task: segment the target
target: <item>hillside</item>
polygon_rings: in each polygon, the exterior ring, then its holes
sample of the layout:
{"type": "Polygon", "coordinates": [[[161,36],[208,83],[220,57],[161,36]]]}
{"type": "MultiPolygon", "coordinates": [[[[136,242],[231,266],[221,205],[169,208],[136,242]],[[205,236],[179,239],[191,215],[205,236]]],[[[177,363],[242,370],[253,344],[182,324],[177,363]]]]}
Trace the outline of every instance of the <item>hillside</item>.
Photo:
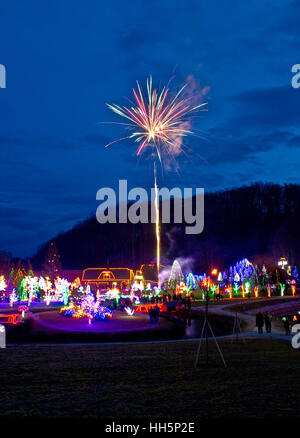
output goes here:
{"type": "MultiPolygon", "coordinates": [[[[177,257],[192,257],[195,271],[203,271],[214,265],[225,267],[244,257],[259,262],[263,260],[268,263],[276,261],[279,257],[286,256],[291,264],[300,264],[300,186],[292,184],[283,186],[257,183],[250,186],[207,194],[205,196],[205,222],[203,234],[187,236],[184,232],[184,224],[162,224],[162,262],[169,263],[177,257]]],[[[89,218],[68,231],[53,238],[61,256],[62,265],[66,269],[80,269],[90,266],[126,266],[137,268],[143,263],[152,262],[155,257],[155,237],[153,224],[99,224],[95,218],[89,218]]],[[[32,259],[33,265],[38,268],[43,264],[49,242],[46,242],[32,259]]]]}

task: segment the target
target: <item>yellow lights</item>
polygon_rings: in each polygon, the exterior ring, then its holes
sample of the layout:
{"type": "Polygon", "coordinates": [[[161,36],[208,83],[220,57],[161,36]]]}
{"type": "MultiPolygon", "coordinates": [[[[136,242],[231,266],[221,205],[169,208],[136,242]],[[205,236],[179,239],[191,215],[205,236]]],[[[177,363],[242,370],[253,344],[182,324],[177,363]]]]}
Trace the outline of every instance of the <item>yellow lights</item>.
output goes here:
{"type": "Polygon", "coordinates": [[[284,257],[282,257],[278,262],[278,266],[283,269],[285,269],[285,268],[288,264],[288,262],[286,258],[284,257]]]}

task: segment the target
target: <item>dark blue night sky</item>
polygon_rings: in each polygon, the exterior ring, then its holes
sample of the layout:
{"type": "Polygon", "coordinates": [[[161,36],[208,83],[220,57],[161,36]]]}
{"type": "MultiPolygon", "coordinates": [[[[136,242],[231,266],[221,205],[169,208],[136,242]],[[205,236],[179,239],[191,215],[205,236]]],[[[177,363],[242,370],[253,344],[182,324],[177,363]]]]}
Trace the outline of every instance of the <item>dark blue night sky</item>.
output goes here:
{"type": "Polygon", "coordinates": [[[161,184],[168,186],[204,187],[208,191],[236,187],[256,181],[282,183],[299,182],[300,146],[299,112],[300,90],[291,88],[291,66],[300,62],[300,2],[281,0],[226,1],[216,0],[177,1],[171,0],[131,1],[68,0],[45,2],[29,0],[2,3],[0,7],[0,61],[7,69],[7,89],[0,89],[1,118],[0,123],[0,142],[1,148],[0,249],[10,251],[17,256],[31,256],[40,244],[95,212],[97,206],[96,191],[103,186],[115,187],[120,178],[127,178],[130,186],[149,187],[153,185],[151,160],[136,159],[136,144],[124,142],[105,149],[105,144],[123,134],[118,127],[98,123],[117,119],[106,107],[105,102],[124,104],[137,78],[142,83],[150,73],[156,84],[164,83],[175,74],[174,85],[180,85],[188,79],[200,89],[207,88],[208,111],[195,120],[193,128],[203,131],[202,138],[191,137],[185,142],[189,156],[179,158],[180,174],[171,169],[161,175],[161,184]]]}

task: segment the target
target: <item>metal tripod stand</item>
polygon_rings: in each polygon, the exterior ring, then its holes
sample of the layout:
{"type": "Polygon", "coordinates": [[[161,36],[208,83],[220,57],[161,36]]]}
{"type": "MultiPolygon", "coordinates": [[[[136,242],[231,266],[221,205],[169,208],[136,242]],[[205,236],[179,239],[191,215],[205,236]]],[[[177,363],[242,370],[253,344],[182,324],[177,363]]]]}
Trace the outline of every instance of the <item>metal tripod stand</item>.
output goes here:
{"type": "Polygon", "coordinates": [[[211,335],[213,338],[215,342],[216,346],[221,358],[225,368],[227,367],[225,360],[214,333],[208,318],[208,307],[209,297],[208,290],[205,297],[206,298],[205,315],[205,317],[202,329],[199,343],[198,347],[194,366],[197,368],[202,342],[204,339],[204,332],[205,330],[205,335],[206,357],[206,361],[205,363],[207,367],[209,364],[209,359],[208,338],[208,330],[210,330],[211,335]]]}
{"type": "Polygon", "coordinates": [[[235,316],[233,330],[231,342],[233,342],[234,338],[237,342],[240,337],[245,344],[246,342],[244,336],[243,337],[241,328],[240,324],[240,321],[237,315],[237,311],[235,314],[235,316]]]}

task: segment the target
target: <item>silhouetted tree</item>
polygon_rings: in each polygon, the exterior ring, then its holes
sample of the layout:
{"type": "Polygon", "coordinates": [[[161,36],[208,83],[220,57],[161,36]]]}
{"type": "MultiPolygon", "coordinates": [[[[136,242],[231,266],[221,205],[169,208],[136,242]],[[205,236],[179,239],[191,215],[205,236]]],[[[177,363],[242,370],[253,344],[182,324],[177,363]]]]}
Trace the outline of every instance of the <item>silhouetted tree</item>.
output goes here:
{"type": "Polygon", "coordinates": [[[52,281],[59,275],[61,274],[61,268],[60,257],[55,243],[51,242],[49,245],[44,265],[44,269],[45,271],[52,281]]]}

